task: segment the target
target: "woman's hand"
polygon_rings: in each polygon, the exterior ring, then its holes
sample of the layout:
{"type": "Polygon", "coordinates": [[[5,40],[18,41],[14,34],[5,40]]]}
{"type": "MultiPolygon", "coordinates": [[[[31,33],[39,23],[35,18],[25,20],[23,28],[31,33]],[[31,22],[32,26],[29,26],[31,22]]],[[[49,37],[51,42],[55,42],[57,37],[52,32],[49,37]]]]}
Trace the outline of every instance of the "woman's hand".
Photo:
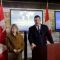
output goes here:
{"type": "Polygon", "coordinates": [[[19,51],[15,49],[13,51],[16,53],[19,51]]]}
{"type": "Polygon", "coordinates": [[[21,52],[21,49],[18,49],[18,52],[21,52]]]}
{"type": "Polygon", "coordinates": [[[21,49],[16,50],[18,49],[14,49],[14,52],[17,53],[21,52],[21,49]]]}

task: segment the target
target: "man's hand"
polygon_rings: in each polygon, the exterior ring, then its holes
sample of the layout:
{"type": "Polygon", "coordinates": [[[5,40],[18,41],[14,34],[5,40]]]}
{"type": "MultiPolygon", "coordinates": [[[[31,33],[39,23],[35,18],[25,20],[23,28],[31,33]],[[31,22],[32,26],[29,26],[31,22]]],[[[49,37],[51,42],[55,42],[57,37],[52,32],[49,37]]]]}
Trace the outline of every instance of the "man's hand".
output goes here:
{"type": "Polygon", "coordinates": [[[36,47],[36,46],[33,42],[31,46],[32,49],[36,47]]]}

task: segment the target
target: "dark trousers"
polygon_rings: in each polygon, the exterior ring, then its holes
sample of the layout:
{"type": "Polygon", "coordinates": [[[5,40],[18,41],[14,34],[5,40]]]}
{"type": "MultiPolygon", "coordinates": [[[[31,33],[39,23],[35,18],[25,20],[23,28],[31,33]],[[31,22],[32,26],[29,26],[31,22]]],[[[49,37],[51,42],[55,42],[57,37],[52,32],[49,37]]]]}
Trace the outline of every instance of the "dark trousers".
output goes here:
{"type": "Polygon", "coordinates": [[[40,47],[35,47],[32,51],[32,60],[47,60],[47,47],[46,46],[42,46],[40,47]]]}

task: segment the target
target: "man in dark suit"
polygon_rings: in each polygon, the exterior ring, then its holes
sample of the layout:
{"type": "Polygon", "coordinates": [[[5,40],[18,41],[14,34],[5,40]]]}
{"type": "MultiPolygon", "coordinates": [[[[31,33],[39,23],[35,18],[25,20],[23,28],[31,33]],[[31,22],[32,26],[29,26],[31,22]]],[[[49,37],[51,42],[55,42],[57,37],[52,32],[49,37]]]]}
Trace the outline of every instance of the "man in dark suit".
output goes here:
{"type": "Polygon", "coordinates": [[[31,45],[32,51],[32,60],[47,60],[47,38],[50,43],[54,43],[53,40],[51,33],[49,31],[48,27],[46,25],[42,24],[41,25],[41,20],[40,16],[36,15],[34,18],[35,25],[31,26],[29,29],[28,38],[31,45]]]}

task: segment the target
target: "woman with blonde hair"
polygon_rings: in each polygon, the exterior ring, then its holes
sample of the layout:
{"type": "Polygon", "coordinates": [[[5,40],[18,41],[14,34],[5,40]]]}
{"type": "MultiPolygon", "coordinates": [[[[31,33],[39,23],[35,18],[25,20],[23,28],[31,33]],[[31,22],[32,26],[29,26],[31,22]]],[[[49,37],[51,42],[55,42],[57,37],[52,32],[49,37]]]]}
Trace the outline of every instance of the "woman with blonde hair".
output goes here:
{"type": "Polygon", "coordinates": [[[14,23],[11,27],[11,30],[7,37],[7,38],[6,42],[7,40],[6,44],[7,42],[8,51],[14,54],[15,55],[13,55],[15,60],[22,60],[22,52],[24,48],[24,43],[23,38],[21,34],[18,30],[18,28],[14,23]]]}

